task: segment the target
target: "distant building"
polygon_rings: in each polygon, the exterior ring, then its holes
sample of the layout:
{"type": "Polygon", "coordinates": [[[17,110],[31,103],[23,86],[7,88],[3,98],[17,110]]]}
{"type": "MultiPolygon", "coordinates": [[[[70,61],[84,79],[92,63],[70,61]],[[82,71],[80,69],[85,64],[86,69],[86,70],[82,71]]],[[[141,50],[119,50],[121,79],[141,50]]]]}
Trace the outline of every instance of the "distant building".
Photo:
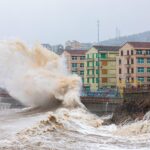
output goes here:
{"type": "Polygon", "coordinates": [[[52,50],[52,48],[50,44],[48,44],[44,43],[44,44],[41,45],[49,50],[52,50]]]}
{"type": "Polygon", "coordinates": [[[82,77],[82,81],[84,82],[84,67],[85,57],[85,53],[88,51],[84,50],[65,50],[63,53],[66,58],[67,62],[67,67],[69,71],[70,72],[74,74],[77,74],[82,77]]]}
{"type": "Polygon", "coordinates": [[[96,91],[100,88],[104,87],[105,88],[112,87],[116,87],[116,56],[118,56],[119,50],[120,47],[116,46],[103,46],[99,45],[101,46],[94,46],[89,50],[86,53],[86,58],[84,68],[84,86],[85,90],[89,91],[96,91]]]}
{"type": "Polygon", "coordinates": [[[117,86],[121,88],[122,87],[129,87],[146,86],[150,86],[150,42],[128,42],[122,46],[119,50],[119,56],[117,59],[117,86]]]}
{"type": "Polygon", "coordinates": [[[52,51],[58,54],[59,55],[61,55],[62,54],[64,49],[63,45],[59,44],[60,45],[54,45],[46,44],[42,44],[43,47],[47,48],[47,49],[52,51]]]}
{"type": "Polygon", "coordinates": [[[58,54],[59,55],[61,55],[63,53],[64,49],[63,45],[59,44],[57,45],[53,45],[52,47],[52,51],[58,54]]]}
{"type": "Polygon", "coordinates": [[[85,50],[89,49],[93,46],[92,45],[91,43],[81,43],[75,40],[71,41],[67,41],[65,44],[65,49],[70,50],[78,50],[76,49],[82,50],[80,49],[85,50]]]}

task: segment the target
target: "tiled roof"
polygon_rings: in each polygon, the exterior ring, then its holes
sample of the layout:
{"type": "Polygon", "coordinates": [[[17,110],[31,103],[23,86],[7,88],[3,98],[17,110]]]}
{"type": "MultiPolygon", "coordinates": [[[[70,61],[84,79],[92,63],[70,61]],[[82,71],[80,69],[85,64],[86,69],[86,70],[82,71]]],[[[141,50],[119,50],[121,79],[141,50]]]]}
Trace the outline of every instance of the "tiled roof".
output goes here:
{"type": "Polygon", "coordinates": [[[135,48],[150,48],[150,42],[126,42],[131,45],[135,48]]]}
{"type": "Polygon", "coordinates": [[[95,48],[100,51],[119,51],[120,46],[106,46],[100,45],[98,46],[92,46],[95,48]]]}
{"type": "Polygon", "coordinates": [[[86,50],[64,50],[67,52],[71,54],[83,55],[88,51],[86,50]]]}

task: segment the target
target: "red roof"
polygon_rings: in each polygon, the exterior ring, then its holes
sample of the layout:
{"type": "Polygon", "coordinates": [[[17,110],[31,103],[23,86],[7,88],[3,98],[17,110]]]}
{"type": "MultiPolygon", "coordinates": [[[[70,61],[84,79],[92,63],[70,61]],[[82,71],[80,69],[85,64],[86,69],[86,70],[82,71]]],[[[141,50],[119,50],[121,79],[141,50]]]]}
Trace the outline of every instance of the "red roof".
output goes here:
{"type": "Polygon", "coordinates": [[[150,42],[126,42],[131,45],[135,48],[141,49],[144,48],[149,48],[150,50],[150,42]]]}
{"type": "Polygon", "coordinates": [[[67,52],[71,54],[72,56],[72,54],[77,55],[83,55],[88,51],[86,50],[64,50],[67,52]]]}

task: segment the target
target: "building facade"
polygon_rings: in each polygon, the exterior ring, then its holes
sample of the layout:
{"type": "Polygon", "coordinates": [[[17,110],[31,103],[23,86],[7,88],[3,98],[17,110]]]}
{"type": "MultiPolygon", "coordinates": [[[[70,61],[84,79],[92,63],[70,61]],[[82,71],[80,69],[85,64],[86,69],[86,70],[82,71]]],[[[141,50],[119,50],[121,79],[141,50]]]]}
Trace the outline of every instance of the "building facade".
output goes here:
{"type": "Polygon", "coordinates": [[[85,90],[96,91],[100,88],[105,87],[116,87],[116,57],[118,56],[119,48],[121,47],[115,46],[93,46],[91,49],[86,52],[86,58],[84,66],[84,86],[85,90]]]}
{"type": "Polygon", "coordinates": [[[73,50],[78,50],[76,49],[82,50],[80,49],[85,50],[86,50],[91,48],[93,44],[91,43],[82,43],[75,40],[71,41],[67,41],[65,44],[65,49],[70,50],[70,49],[73,50]]]}
{"type": "Polygon", "coordinates": [[[74,74],[79,74],[77,75],[81,76],[83,84],[84,82],[84,67],[85,57],[85,53],[88,51],[84,50],[65,50],[63,53],[63,54],[66,58],[67,64],[67,68],[69,71],[70,72],[74,74]]]}
{"type": "Polygon", "coordinates": [[[128,42],[122,46],[119,50],[119,57],[117,57],[117,66],[116,64],[117,70],[117,75],[116,73],[117,79],[117,86],[120,88],[129,87],[146,86],[150,86],[150,42],[128,42]]]}

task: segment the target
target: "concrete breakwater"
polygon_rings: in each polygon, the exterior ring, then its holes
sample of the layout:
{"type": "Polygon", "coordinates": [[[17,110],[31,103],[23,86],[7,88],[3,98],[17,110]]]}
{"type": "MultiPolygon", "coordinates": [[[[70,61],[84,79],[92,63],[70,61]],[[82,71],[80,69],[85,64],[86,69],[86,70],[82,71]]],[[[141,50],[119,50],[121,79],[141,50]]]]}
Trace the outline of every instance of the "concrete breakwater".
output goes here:
{"type": "Polygon", "coordinates": [[[117,106],[121,105],[123,103],[123,99],[121,98],[109,98],[95,97],[83,96],[85,97],[81,97],[81,100],[82,102],[87,108],[88,109],[93,113],[98,114],[96,115],[106,114],[110,114],[114,112],[117,106]]]}

